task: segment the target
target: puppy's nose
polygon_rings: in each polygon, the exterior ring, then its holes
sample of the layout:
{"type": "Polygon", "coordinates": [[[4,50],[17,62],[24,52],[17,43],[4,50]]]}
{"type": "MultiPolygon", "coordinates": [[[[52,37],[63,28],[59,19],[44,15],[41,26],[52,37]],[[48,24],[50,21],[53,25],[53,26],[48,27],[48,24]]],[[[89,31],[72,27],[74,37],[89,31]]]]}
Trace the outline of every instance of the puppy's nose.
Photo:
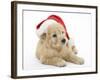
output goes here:
{"type": "Polygon", "coordinates": [[[64,39],[61,40],[63,44],[64,43],[67,41],[64,39]]]}

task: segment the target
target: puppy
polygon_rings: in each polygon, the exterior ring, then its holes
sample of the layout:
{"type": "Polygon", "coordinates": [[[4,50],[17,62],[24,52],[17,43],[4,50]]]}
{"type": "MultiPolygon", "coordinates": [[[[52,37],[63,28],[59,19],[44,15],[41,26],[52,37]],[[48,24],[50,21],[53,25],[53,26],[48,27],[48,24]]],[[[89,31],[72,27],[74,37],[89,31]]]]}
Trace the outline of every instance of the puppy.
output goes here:
{"type": "Polygon", "coordinates": [[[64,26],[63,28],[62,25],[58,23],[54,23],[50,25],[50,28],[49,26],[47,32],[42,35],[41,36],[41,37],[37,45],[36,54],[37,58],[39,59],[42,64],[52,65],[55,66],[62,67],[66,65],[66,61],[69,62],[77,64],[83,64],[84,62],[84,60],[76,55],[75,54],[73,49],[72,46],[71,46],[67,44],[68,40],[66,38],[64,26]]]}

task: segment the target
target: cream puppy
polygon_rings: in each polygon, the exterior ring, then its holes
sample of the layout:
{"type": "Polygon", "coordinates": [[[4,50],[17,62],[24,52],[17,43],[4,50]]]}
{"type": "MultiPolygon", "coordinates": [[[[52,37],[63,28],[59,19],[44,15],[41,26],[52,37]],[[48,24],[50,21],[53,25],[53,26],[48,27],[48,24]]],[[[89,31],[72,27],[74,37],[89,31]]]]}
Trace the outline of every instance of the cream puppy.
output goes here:
{"type": "Polygon", "coordinates": [[[45,32],[47,33],[42,34],[39,41],[37,45],[36,54],[37,58],[39,59],[42,64],[52,65],[55,66],[62,67],[66,65],[66,61],[69,62],[77,64],[83,64],[84,62],[84,60],[76,55],[75,54],[73,50],[72,46],[71,46],[67,44],[68,42],[68,40],[66,38],[64,26],[63,28],[62,25],[58,23],[53,23],[49,25],[51,26],[47,28],[49,29],[45,32]]]}

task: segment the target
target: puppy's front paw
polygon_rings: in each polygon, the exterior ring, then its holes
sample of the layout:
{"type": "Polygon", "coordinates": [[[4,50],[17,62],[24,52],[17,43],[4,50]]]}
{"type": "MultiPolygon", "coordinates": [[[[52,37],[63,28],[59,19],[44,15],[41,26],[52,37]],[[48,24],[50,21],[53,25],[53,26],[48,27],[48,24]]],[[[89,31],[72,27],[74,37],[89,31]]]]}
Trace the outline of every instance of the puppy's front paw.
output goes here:
{"type": "Polygon", "coordinates": [[[84,64],[84,59],[82,58],[78,58],[76,63],[81,65],[84,64]]]}
{"type": "Polygon", "coordinates": [[[61,67],[67,66],[66,65],[66,61],[62,60],[58,62],[57,61],[56,66],[61,67]]]}

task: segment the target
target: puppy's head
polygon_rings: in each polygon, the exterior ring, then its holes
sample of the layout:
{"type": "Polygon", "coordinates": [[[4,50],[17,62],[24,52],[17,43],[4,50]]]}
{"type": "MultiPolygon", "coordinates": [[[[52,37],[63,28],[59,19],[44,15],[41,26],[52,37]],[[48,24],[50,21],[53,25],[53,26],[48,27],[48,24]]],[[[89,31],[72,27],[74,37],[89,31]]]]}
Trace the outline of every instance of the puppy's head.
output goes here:
{"type": "Polygon", "coordinates": [[[64,47],[62,46],[66,46],[67,39],[65,34],[65,30],[63,26],[61,24],[57,23],[55,23],[51,24],[49,27],[48,25],[48,29],[46,33],[42,35],[42,39],[43,37],[46,41],[48,46],[55,49],[60,50],[64,47]]]}

